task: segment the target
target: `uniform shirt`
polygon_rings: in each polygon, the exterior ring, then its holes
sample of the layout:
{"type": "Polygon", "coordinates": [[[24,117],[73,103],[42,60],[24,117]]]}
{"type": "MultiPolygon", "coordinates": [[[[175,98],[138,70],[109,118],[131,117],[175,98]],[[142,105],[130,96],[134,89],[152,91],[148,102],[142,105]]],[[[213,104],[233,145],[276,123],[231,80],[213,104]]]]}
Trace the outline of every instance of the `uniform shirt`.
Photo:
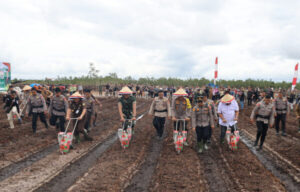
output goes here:
{"type": "Polygon", "coordinates": [[[276,98],[274,102],[274,106],[277,114],[286,114],[288,112],[289,114],[290,110],[289,105],[288,106],[288,101],[285,99],[276,98]]]}
{"type": "Polygon", "coordinates": [[[177,119],[185,119],[189,117],[190,117],[190,110],[189,105],[187,100],[185,99],[182,101],[181,101],[177,98],[172,101],[172,117],[175,117],[177,119]]]}
{"type": "Polygon", "coordinates": [[[131,118],[132,116],[133,108],[133,104],[137,102],[136,101],[135,97],[131,96],[127,99],[126,99],[122,96],[119,100],[119,102],[122,106],[122,110],[123,114],[127,117],[125,118],[131,118]]]}
{"type": "Polygon", "coordinates": [[[157,117],[164,117],[171,116],[170,104],[167,98],[165,97],[161,98],[157,97],[156,96],[152,103],[149,112],[149,114],[153,115],[157,117]]]}
{"type": "Polygon", "coordinates": [[[272,103],[269,103],[267,106],[264,101],[260,101],[262,102],[257,103],[251,114],[251,119],[255,119],[256,117],[256,121],[261,121],[265,123],[266,124],[273,124],[274,122],[274,117],[275,111],[274,107],[272,103]]]}
{"type": "Polygon", "coordinates": [[[53,114],[57,116],[65,116],[67,112],[68,107],[68,103],[66,99],[63,95],[58,96],[60,97],[54,96],[52,99],[50,103],[49,110],[49,114],[53,114]]]}
{"type": "Polygon", "coordinates": [[[296,115],[299,116],[300,116],[300,103],[299,101],[296,105],[296,115]]]}
{"type": "Polygon", "coordinates": [[[207,103],[211,108],[212,113],[215,119],[219,118],[218,117],[217,114],[217,110],[215,106],[214,101],[210,99],[206,99],[208,100],[203,104],[207,103]]]}
{"type": "Polygon", "coordinates": [[[85,103],[82,101],[78,102],[72,101],[69,108],[71,109],[71,118],[76,118],[80,117],[84,109],[86,109],[85,103]]]}
{"type": "Polygon", "coordinates": [[[214,120],[213,122],[213,117],[212,110],[209,104],[208,105],[207,103],[200,107],[201,106],[197,105],[195,106],[192,111],[192,127],[194,128],[198,126],[202,127],[206,127],[210,125],[213,126],[214,120]]]}
{"type": "Polygon", "coordinates": [[[226,105],[225,103],[220,102],[218,106],[218,113],[222,114],[224,118],[228,122],[224,123],[220,117],[219,119],[219,124],[223,126],[227,126],[227,125],[231,126],[235,124],[234,117],[235,119],[235,112],[240,110],[239,109],[237,102],[235,101],[237,100],[233,100],[230,105],[226,105]]]}
{"type": "Polygon", "coordinates": [[[27,113],[29,113],[32,108],[32,110],[33,113],[41,113],[47,110],[47,108],[46,103],[44,98],[41,94],[37,93],[34,97],[34,95],[30,95],[27,102],[28,107],[27,108],[27,113]]]}
{"type": "Polygon", "coordinates": [[[95,102],[93,98],[91,97],[89,98],[84,98],[84,100],[82,101],[84,101],[86,106],[87,112],[92,113],[94,112],[94,106],[95,102]]]}

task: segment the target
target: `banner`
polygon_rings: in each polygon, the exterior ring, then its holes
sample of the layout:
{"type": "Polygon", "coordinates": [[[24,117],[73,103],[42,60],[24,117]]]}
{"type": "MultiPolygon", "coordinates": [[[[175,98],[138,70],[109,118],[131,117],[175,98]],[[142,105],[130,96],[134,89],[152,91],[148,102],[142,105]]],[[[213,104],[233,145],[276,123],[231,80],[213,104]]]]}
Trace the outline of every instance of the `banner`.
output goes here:
{"type": "Polygon", "coordinates": [[[2,62],[0,62],[0,92],[5,91],[7,91],[9,86],[11,83],[11,67],[10,63],[2,62]]]}

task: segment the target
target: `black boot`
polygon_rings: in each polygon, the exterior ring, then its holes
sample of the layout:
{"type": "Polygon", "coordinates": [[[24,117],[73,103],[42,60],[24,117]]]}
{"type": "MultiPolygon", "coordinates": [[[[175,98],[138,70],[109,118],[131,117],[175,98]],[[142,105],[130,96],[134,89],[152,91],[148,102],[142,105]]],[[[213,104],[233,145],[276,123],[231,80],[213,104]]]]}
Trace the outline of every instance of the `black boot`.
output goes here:
{"type": "Polygon", "coordinates": [[[88,135],[86,131],[84,131],[84,136],[85,140],[89,141],[93,141],[93,138],[88,135]]]}
{"type": "Polygon", "coordinates": [[[259,151],[263,149],[263,144],[261,143],[259,147],[258,146],[257,151],[259,151]]]}
{"type": "Polygon", "coordinates": [[[255,148],[258,144],[258,140],[256,140],[254,144],[254,146],[255,148]]]}

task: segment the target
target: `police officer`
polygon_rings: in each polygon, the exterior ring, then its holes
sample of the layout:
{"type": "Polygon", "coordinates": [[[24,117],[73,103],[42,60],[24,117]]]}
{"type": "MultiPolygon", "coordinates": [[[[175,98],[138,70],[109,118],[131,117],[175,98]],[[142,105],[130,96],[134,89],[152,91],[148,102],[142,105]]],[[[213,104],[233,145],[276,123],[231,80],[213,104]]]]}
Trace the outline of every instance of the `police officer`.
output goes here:
{"type": "Polygon", "coordinates": [[[86,107],[85,104],[83,101],[83,97],[79,92],[75,92],[70,98],[71,101],[69,107],[67,111],[66,120],[70,120],[70,118],[77,118],[78,120],[77,125],[76,122],[76,120],[72,120],[72,124],[75,130],[74,133],[76,143],[79,143],[80,141],[80,133],[84,135],[85,140],[92,141],[93,139],[89,136],[87,132],[84,128],[85,117],[87,109],[86,111],[86,107]],[[76,123],[76,128],[75,126],[76,123]]]}
{"type": "Polygon", "coordinates": [[[212,112],[212,109],[209,103],[203,101],[203,96],[199,96],[201,97],[198,97],[197,105],[193,108],[192,113],[192,126],[194,131],[196,131],[197,137],[198,153],[202,153],[204,148],[207,151],[208,147],[206,143],[209,137],[209,133],[210,129],[214,128],[214,116],[212,112]]]}
{"type": "Polygon", "coordinates": [[[37,118],[40,117],[40,119],[45,125],[46,129],[48,129],[48,125],[45,116],[47,113],[47,108],[46,103],[44,98],[41,94],[37,93],[37,91],[36,87],[33,87],[31,91],[32,95],[30,96],[29,97],[27,102],[28,106],[26,110],[26,117],[31,111],[32,117],[32,125],[33,133],[36,133],[37,122],[37,118]]]}
{"type": "Polygon", "coordinates": [[[84,94],[85,96],[83,101],[85,102],[86,110],[87,111],[85,121],[84,127],[89,133],[90,129],[90,128],[92,117],[94,113],[94,109],[95,101],[91,96],[91,90],[89,89],[84,89],[84,94]]]}
{"type": "MultiPolygon", "coordinates": [[[[173,95],[175,97],[172,102],[172,108],[171,106],[172,112],[172,119],[174,122],[174,130],[176,129],[177,121],[177,120],[182,119],[184,119],[184,121],[179,121],[178,126],[178,131],[182,126],[182,129],[185,123],[185,127],[186,131],[188,131],[187,127],[188,123],[190,120],[191,107],[188,99],[184,98],[185,97],[189,95],[181,88],[177,90],[173,95]]],[[[186,140],[183,145],[188,146],[188,142],[186,140]]]]}
{"type": "Polygon", "coordinates": [[[271,96],[269,95],[267,95],[261,102],[257,103],[251,114],[251,116],[250,118],[253,125],[256,118],[257,131],[256,142],[255,140],[254,146],[257,146],[260,139],[260,145],[258,149],[259,150],[261,150],[263,146],[263,144],[265,140],[266,134],[267,136],[268,126],[273,127],[274,122],[274,118],[275,110],[273,105],[271,102],[271,96]]]}
{"type": "Polygon", "coordinates": [[[50,102],[49,108],[48,111],[50,116],[51,114],[50,121],[50,125],[55,126],[55,124],[57,128],[60,128],[60,131],[63,132],[65,131],[65,126],[64,128],[65,122],[65,118],[67,111],[68,107],[68,103],[66,98],[61,94],[61,92],[60,88],[57,87],[55,90],[55,95],[50,102]],[[59,119],[59,123],[57,123],[57,119],[59,119]]]}
{"type": "MultiPolygon", "coordinates": [[[[120,90],[119,94],[122,95],[118,103],[118,108],[120,117],[120,121],[123,123],[125,123],[125,130],[127,130],[128,124],[129,122],[125,120],[128,119],[129,119],[133,121],[132,128],[133,128],[135,123],[136,117],[136,98],[132,96],[132,90],[131,90],[126,86],[127,87],[123,87],[122,90],[120,90]]],[[[135,131],[131,132],[134,133],[134,132],[135,131]]]]}
{"type": "Polygon", "coordinates": [[[94,108],[94,114],[92,120],[93,118],[93,126],[96,127],[96,123],[98,115],[99,110],[102,108],[102,105],[100,101],[92,94],[91,95],[91,96],[94,100],[96,105],[98,105],[98,108],[94,108]]]}
{"type": "Polygon", "coordinates": [[[167,115],[170,119],[171,115],[170,104],[169,100],[165,97],[164,96],[164,92],[163,90],[159,90],[158,92],[158,96],[157,98],[156,96],[151,105],[149,113],[150,115],[154,115],[153,124],[156,129],[158,138],[162,138],[164,130],[164,127],[167,115]]]}
{"type": "Polygon", "coordinates": [[[299,100],[296,104],[296,115],[298,122],[298,133],[300,133],[300,103],[299,100]]]}
{"type": "MultiPolygon", "coordinates": [[[[218,120],[218,117],[216,108],[213,100],[207,98],[209,97],[205,94],[207,93],[203,93],[202,95],[202,99],[204,103],[209,105],[211,109],[213,116],[215,120],[218,120]]],[[[207,143],[211,143],[212,129],[210,125],[209,128],[209,132],[207,140],[207,143]]]]}
{"type": "Polygon", "coordinates": [[[275,114],[275,119],[276,135],[279,135],[280,123],[281,121],[282,131],[282,136],[286,136],[285,129],[286,119],[289,114],[290,110],[290,108],[288,102],[286,98],[283,98],[283,93],[281,90],[278,95],[278,98],[275,99],[274,105],[276,113],[275,114]]]}

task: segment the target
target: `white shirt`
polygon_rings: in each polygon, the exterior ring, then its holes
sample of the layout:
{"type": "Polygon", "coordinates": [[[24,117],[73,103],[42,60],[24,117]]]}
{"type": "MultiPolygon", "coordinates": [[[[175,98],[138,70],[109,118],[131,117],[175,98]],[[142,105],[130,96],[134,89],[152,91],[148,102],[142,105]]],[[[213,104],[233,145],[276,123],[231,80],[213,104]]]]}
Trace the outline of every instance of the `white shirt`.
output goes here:
{"type": "Polygon", "coordinates": [[[224,123],[220,117],[219,119],[219,124],[223,126],[228,126],[226,125],[233,126],[235,123],[234,119],[235,117],[235,112],[238,111],[239,111],[239,107],[236,101],[237,100],[233,100],[230,105],[226,105],[225,103],[220,102],[218,106],[218,113],[221,113],[223,116],[225,120],[226,118],[227,123],[224,123]]]}

